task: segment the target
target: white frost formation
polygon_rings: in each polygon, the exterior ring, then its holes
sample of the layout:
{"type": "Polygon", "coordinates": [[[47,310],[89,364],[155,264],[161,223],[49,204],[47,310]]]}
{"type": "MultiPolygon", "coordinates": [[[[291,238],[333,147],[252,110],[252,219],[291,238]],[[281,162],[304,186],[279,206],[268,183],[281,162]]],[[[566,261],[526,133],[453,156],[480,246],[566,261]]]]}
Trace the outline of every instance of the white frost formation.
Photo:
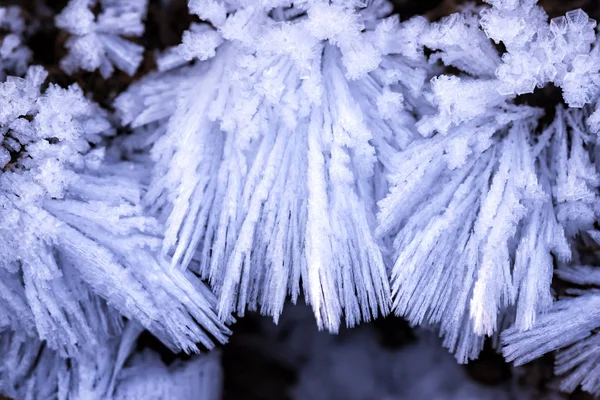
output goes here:
{"type": "MultiPolygon", "coordinates": [[[[87,389],[90,398],[145,398],[172,390],[206,391],[201,398],[211,398],[219,389],[187,377],[213,374],[210,359],[200,358],[184,366],[166,367],[152,355],[131,350],[139,329],[146,329],[172,349],[192,352],[226,340],[231,314],[256,309],[278,321],[286,299],[304,296],[312,307],[319,327],[332,332],[394,311],[416,325],[433,326],[460,363],[477,357],[487,336],[499,343],[508,359],[521,363],[557,349],[556,373],[564,375],[563,390],[582,389],[600,395],[597,342],[599,285],[597,252],[600,178],[597,141],[600,130],[600,43],[595,21],[580,9],[551,20],[535,0],[489,0],[486,6],[465,5],[459,12],[432,23],[419,16],[401,22],[385,0],[189,0],[189,11],[198,17],[177,45],[157,57],[158,70],[137,80],[115,100],[116,118],[86,98],[78,86],[42,88],[47,75],[41,67],[27,66],[31,54],[24,45],[28,31],[16,8],[0,8],[0,27],[7,32],[0,44],[0,350],[7,361],[0,371],[1,391],[17,396],[76,398],[87,389]],[[565,104],[542,108],[526,105],[529,94],[541,97],[551,85],[560,89],[565,104]],[[99,382],[86,386],[97,375],[65,367],[66,363],[96,370],[99,382]],[[103,358],[89,349],[109,349],[103,358]],[[563,281],[555,293],[553,279],[563,281]]],[[[71,0],[54,21],[70,35],[62,67],[66,72],[98,70],[107,79],[117,68],[132,76],[141,62],[144,48],[134,42],[143,34],[147,0],[71,0]]]]}
{"type": "Polygon", "coordinates": [[[320,326],[336,332],[344,314],[347,326],[389,312],[390,300],[384,256],[373,235],[376,202],[386,190],[384,158],[402,148],[417,135],[410,110],[415,110],[426,75],[425,58],[407,38],[419,30],[420,26],[383,17],[391,9],[383,2],[373,2],[369,7],[356,9],[349,4],[302,3],[290,7],[230,5],[226,19],[224,4],[191,1],[190,8],[213,25],[195,26],[185,34],[182,45],[167,52],[158,62],[165,69],[143,79],[118,98],[115,104],[125,124],[151,130],[152,154],[156,164],[146,203],[165,220],[166,230],[163,252],[174,267],[185,269],[195,259],[201,276],[208,278],[219,297],[219,315],[258,308],[277,319],[287,295],[298,298],[301,279],[320,326]],[[180,65],[195,55],[196,64],[180,65]]]}
{"type": "Polygon", "coordinates": [[[144,31],[143,21],[146,14],[147,0],[70,0],[68,4],[56,18],[56,26],[71,34],[65,45],[69,52],[61,62],[61,67],[69,74],[79,69],[90,71],[98,70],[103,77],[107,78],[114,73],[114,67],[132,76],[139,66],[143,58],[143,47],[127,39],[141,36],[144,31]],[[96,6],[102,11],[96,16],[92,10],[96,6]]]}

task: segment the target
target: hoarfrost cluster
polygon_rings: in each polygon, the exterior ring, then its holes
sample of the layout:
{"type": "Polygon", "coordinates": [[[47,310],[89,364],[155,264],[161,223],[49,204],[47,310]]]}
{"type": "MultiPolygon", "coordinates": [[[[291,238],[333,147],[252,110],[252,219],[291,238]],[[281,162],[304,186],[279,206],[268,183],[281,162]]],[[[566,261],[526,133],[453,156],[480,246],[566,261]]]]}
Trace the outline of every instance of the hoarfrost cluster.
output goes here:
{"type": "Polygon", "coordinates": [[[15,6],[0,7],[0,30],[7,33],[2,35],[0,42],[0,80],[5,81],[7,74],[11,74],[22,75],[26,72],[28,64],[31,58],[31,50],[24,44],[25,36],[31,33],[32,28],[36,27],[27,28],[20,8],[15,6]]]}
{"type": "MultiPolygon", "coordinates": [[[[109,398],[219,398],[221,375],[217,351],[167,366],[156,354],[135,348],[139,335],[146,329],[174,352],[199,353],[227,340],[234,318],[254,309],[278,322],[286,301],[304,298],[313,310],[318,328],[334,332],[392,313],[437,332],[460,364],[477,358],[488,337],[509,361],[522,364],[556,350],[555,370],[564,391],[584,390],[600,396],[598,330],[600,326],[599,213],[600,50],[596,22],[580,9],[551,20],[535,0],[487,0],[487,5],[464,4],[460,11],[434,22],[420,16],[400,20],[387,1],[190,0],[188,6],[195,19],[177,45],[159,52],[155,71],[144,71],[105,110],[76,84],[64,88],[52,82],[44,68],[34,64],[26,42],[37,26],[26,22],[19,7],[0,7],[0,356],[0,393],[16,398],[104,399],[109,398]],[[541,96],[550,85],[561,90],[563,103],[541,108],[526,104],[526,94],[541,96]]],[[[147,0],[71,0],[53,21],[67,38],[60,66],[69,76],[81,69],[107,78],[122,73],[133,77],[142,61],[147,0]]],[[[331,365],[332,374],[371,374],[369,385],[351,390],[335,376],[301,376],[328,390],[313,394],[309,383],[296,389],[296,398],[405,398],[413,392],[383,393],[381,380],[413,379],[376,368],[397,370],[400,355],[368,347],[369,339],[356,335],[367,346],[315,351],[314,362],[331,365]],[[370,358],[374,371],[337,371],[346,364],[363,365],[370,358]]],[[[439,354],[433,340],[406,350],[405,358],[429,360],[434,375],[439,354]]],[[[483,389],[464,384],[447,397],[476,396],[483,389]]]]}
{"type": "Polygon", "coordinates": [[[56,18],[56,26],[62,29],[71,35],[65,44],[70,53],[61,61],[61,66],[66,72],[71,73],[79,69],[90,71],[98,69],[104,78],[110,77],[116,67],[130,75],[134,74],[143,59],[143,47],[123,37],[138,37],[142,35],[144,30],[143,20],[146,14],[147,0],[71,0],[68,4],[56,18]],[[96,7],[100,9],[99,15],[95,15],[93,11],[96,7]]]}

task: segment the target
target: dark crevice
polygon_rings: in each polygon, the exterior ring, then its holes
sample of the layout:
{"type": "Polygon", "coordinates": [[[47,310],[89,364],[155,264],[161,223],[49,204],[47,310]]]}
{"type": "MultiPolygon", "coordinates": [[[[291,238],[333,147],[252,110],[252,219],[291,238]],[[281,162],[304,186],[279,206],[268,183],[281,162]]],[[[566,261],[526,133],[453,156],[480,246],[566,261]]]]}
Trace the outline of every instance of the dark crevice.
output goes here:
{"type": "MultiPolygon", "coordinates": [[[[272,323],[268,317],[261,316],[257,313],[249,312],[235,324],[232,327],[233,333],[228,344],[222,349],[222,364],[224,376],[223,395],[223,400],[235,400],[239,399],[252,400],[280,400],[290,399],[289,393],[297,380],[297,372],[288,365],[284,364],[263,351],[266,346],[276,346],[263,330],[264,324],[272,323]]],[[[286,334],[282,333],[279,339],[285,338],[286,334]]]]}
{"type": "Polygon", "coordinates": [[[188,360],[192,357],[184,352],[174,353],[158,339],[154,335],[148,331],[144,331],[139,337],[136,343],[136,352],[142,351],[146,349],[149,349],[158,354],[165,365],[169,365],[178,360],[188,360]]]}
{"type": "Polygon", "coordinates": [[[163,0],[150,0],[149,3],[147,17],[145,23],[145,30],[143,35],[141,41],[147,51],[164,50],[180,43],[183,32],[188,29],[191,23],[199,21],[197,17],[189,14],[187,6],[187,0],[173,0],[165,5],[163,0]]]}
{"type": "Polygon", "coordinates": [[[469,363],[465,365],[465,369],[472,378],[480,383],[487,385],[498,385],[507,382],[511,379],[512,375],[511,367],[504,359],[492,346],[491,342],[488,338],[485,343],[482,351],[477,359],[469,361],[469,363]]]}
{"type": "Polygon", "coordinates": [[[408,344],[416,342],[416,337],[412,329],[407,321],[401,318],[393,316],[385,316],[387,317],[378,318],[372,323],[378,334],[381,345],[385,348],[392,350],[398,349],[408,344]]]}
{"type": "Polygon", "coordinates": [[[524,94],[516,97],[514,103],[518,105],[527,105],[533,107],[542,108],[544,111],[544,115],[539,119],[539,127],[546,127],[552,123],[556,114],[556,108],[560,105],[565,105],[561,89],[552,84],[548,84],[541,88],[536,88],[533,93],[524,94]]]}

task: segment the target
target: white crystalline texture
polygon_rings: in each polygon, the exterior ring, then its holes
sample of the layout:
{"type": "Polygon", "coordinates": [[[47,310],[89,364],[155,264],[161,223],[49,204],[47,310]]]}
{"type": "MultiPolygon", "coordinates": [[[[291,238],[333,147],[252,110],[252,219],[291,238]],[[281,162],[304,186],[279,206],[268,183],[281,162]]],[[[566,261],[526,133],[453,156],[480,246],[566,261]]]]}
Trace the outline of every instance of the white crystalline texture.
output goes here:
{"type": "Polygon", "coordinates": [[[563,382],[563,389],[572,390],[579,384],[587,382],[587,390],[598,395],[597,373],[595,362],[597,355],[595,351],[589,352],[586,348],[598,341],[597,334],[592,332],[599,326],[598,306],[600,297],[594,292],[575,298],[562,300],[556,303],[548,313],[540,317],[534,329],[522,333],[512,328],[506,331],[503,335],[504,348],[503,353],[508,360],[521,364],[528,362],[550,351],[567,348],[560,352],[556,362],[556,372],[565,373],[570,371],[570,375],[563,382]],[[575,347],[568,347],[575,344],[575,347]]]}
{"type": "Polygon", "coordinates": [[[347,70],[346,74],[349,79],[355,79],[363,76],[374,69],[379,65],[381,58],[379,51],[370,43],[363,38],[360,32],[364,27],[357,14],[341,6],[329,5],[318,3],[308,10],[308,15],[307,30],[316,38],[320,40],[327,40],[331,43],[338,46],[342,52],[344,64],[347,70]],[[331,21],[337,21],[333,25],[331,21]]]}
{"type": "Polygon", "coordinates": [[[456,67],[470,74],[484,78],[492,77],[500,62],[497,52],[491,43],[479,28],[477,16],[468,12],[463,14],[453,14],[444,18],[438,23],[431,24],[422,34],[416,35],[421,44],[435,51],[430,58],[430,62],[441,60],[447,65],[456,67]]]}
{"type": "Polygon", "coordinates": [[[11,398],[39,398],[84,399],[163,399],[167,398],[215,400],[220,399],[221,383],[221,375],[218,351],[206,356],[196,356],[187,361],[174,363],[168,366],[163,363],[158,355],[147,350],[140,353],[135,350],[136,341],[141,331],[140,326],[129,322],[121,334],[100,343],[74,358],[65,359],[38,341],[15,334],[7,333],[0,335],[0,354],[4,363],[0,366],[0,391],[11,398]]]}
{"type": "Polygon", "coordinates": [[[549,127],[539,127],[543,110],[513,104],[515,97],[551,82],[561,85],[566,98],[580,96],[593,103],[595,93],[578,91],[574,71],[592,78],[593,64],[584,55],[593,58],[592,23],[577,12],[550,25],[544,12],[531,1],[495,1],[489,10],[470,8],[433,24],[419,17],[400,23],[392,18],[381,19],[373,7],[361,8],[339,2],[299,2],[288,8],[271,8],[271,3],[192,1],[190,7],[207,24],[192,26],[177,49],[164,55],[161,72],[145,77],[117,99],[116,107],[125,124],[148,132],[156,166],[146,202],[167,224],[161,253],[175,267],[187,267],[209,280],[218,296],[219,314],[258,308],[278,320],[286,294],[295,300],[303,289],[321,328],[337,331],[343,317],[349,326],[391,309],[415,323],[437,324],[446,345],[462,363],[477,357],[486,336],[496,336],[510,324],[519,332],[535,329],[539,316],[552,308],[553,260],[565,263],[573,258],[570,239],[593,226],[598,208],[594,193],[599,183],[593,166],[594,140],[584,122],[589,113],[559,110],[549,127]],[[387,253],[391,259],[391,287],[385,278],[387,253]],[[507,53],[499,54],[492,41],[506,45],[507,53]],[[456,69],[443,74],[442,64],[456,69]],[[181,60],[202,60],[186,66],[181,60]]]}
{"type": "MultiPolygon", "coordinates": [[[[597,134],[600,129],[600,48],[595,21],[580,9],[551,20],[535,0],[487,0],[487,6],[464,5],[459,12],[432,23],[420,15],[401,22],[384,0],[189,0],[189,11],[199,18],[182,34],[181,43],[157,55],[157,70],[135,80],[114,101],[114,116],[91,101],[76,84],[65,89],[45,82],[48,73],[41,67],[27,65],[32,54],[24,45],[32,32],[15,7],[0,7],[0,360],[0,392],[16,398],[103,399],[218,398],[221,381],[217,353],[166,366],[154,352],[134,350],[144,329],[173,351],[191,353],[227,340],[232,315],[256,309],[278,321],[286,301],[304,297],[311,306],[318,328],[333,332],[392,312],[438,331],[445,345],[462,364],[478,356],[487,337],[502,348],[506,358],[519,364],[556,350],[556,369],[567,392],[579,387],[600,396],[599,337],[600,275],[598,265],[600,164],[597,134]],[[551,111],[526,105],[530,93],[551,85],[562,89],[564,104],[551,111]],[[555,277],[569,287],[553,292],[555,277]]],[[[303,367],[296,398],[428,398],[447,388],[449,398],[483,397],[489,391],[467,384],[441,355],[416,345],[393,357],[360,332],[354,342],[336,343],[315,338],[294,344],[296,361],[309,349],[317,355],[303,367]],[[413,372],[402,367],[407,364],[427,361],[413,372]],[[328,367],[325,375],[317,370],[318,362],[328,367]],[[432,374],[431,380],[419,379],[425,370],[432,374]],[[410,385],[395,384],[407,375],[410,385]]],[[[97,70],[106,79],[117,69],[133,76],[142,60],[147,0],[70,0],[54,21],[68,35],[62,68],[68,73],[97,70]]]]}
{"type": "Polygon", "coordinates": [[[223,42],[220,34],[205,24],[193,24],[190,30],[184,32],[181,45],[179,45],[178,50],[183,58],[188,61],[197,58],[200,60],[205,60],[214,56],[216,52],[216,48],[223,42]]]}
{"type": "Polygon", "coordinates": [[[497,329],[497,317],[507,305],[515,304],[517,308],[516,325],[525,329],[531,326],[537,314],[550,306],[552,300],[549,289],[552,272],[551,251],[565,259],[570,254],[561,229],[557,224],[548,192],[541,191],[528,138],[527,125],[521,123],[511,129],[507,137],[482,153],[471,147],[461,130],[452,131],[447,136],[413,142],[393,169],[399,172],[391,177],[392,188],[389,196],[380,202],[379,233],[383,234],[397,224],[401,226],[394,243],[396,259],[392,275],[392,290],[396,312],[406,316],[414,323],[430,322],[440,323],[446,346],[450,347],[462,362],[477,355],[483,334],[492,335],[497,329]],[[451,158],[444,164],[443,151],[462,159],[461,164],[451,158]],[[519,245],[515,248],[510,245],[513,240],[519,245]],[[427,269],[418,267],[429,264],[427,269]],[[428,185],[424,191],[421,185],[428,185]]]}
{"type": "Polygon", "coordinates": [[[190,12],[199,16],[201,20],[205,20],[218,27],[222,26],[226,20],[227,16],[227,10],[225,2],[218,0],[189,0],[188,5],[190,12]]]}
{"type": "Polygon", "coordinates": [[[502,42],[508,51],[502,55],[502,64],[496,69],[496,74],[502,83],[498,90],[505,95],[531,93],[536,88],[551,83],[562,88],[565,100],[569,106],[578,108],[594,101],[600,93],[600,82],[598,76],[600,69],[599,49],[596,45],[595,21],[589,18],[583,10],[570,11],[563,17],[557,17],[548,23],[545,12],[531,2],[520,6],[498,6],[481,11],[481,25],[487,35],[497,43],[502,42]]]}
{"type": "Polygon", "coordinates": [[[135,355],[129,366],[123,369],[120,374],[114,398],[119,400],[138,399],[154,399],[159,400],[168,398],[187,399],[217,400],[221,399],[221,390],[222,380],[218,352],[214,351],[210,355],[196,356],[188,361],[175,363],[168,366],[164,365],[157,353],[145,352],[135,355]]]}
{"type": "Polygon", "coordinates": [[[0,217],[3,222],[0,232],[0,269],[4,288],[0,296],[1,330],[18,332],[41,340],[61,357],[75,357],[90,350],[121,330],[122,316],[137,321],[173,350],[198,351],[198,344],[211,348],[214,340],[224,341],[227,330],[213,312],[215,299],[194,274],[171,270],[153,255],[160,243],[161,225],[153,218],[143,215],[140,203],[147,166],[104,158],[102,135],[111,131],[104,112],[84,97],[77,85],[65,90],[52,84],[42,95],[39,89],[47,75],[41,67],[31,67],[24,79],[11,77],[0,85],[0,119],[1,145],[10,158],[0,173],[0,217]]]}
{"type": "Polygon", "coordinates": [[[61,66],[67,73],[71,74],[80,68],[86,71],[99,70],[102,76],[106,78],[113,74],[115,67],[129,75],[133,75],[142,61],[143,47],[127,39],[142,36],[144,29],[143,22],[146,12],[147,0],[70,0],[68,4],[55,19],[56,25],[71,35],[65,44],[70,53],[61,62],[61,66]],[[97,17],[91,10],[97,4],[101,10],[97,17]]]}
{"type": "Polygon", "coordinates": [[[219,296],[219,314],[258,308],[278,320],[287,294],[295,301],[303,289],[314,310],[320,327],[336,332],[344,319],[348,326],[388,312],[390,300],[383,255],[373,235],[375,202],[384,192],[383,169],[377,158],[377,151],[389,152],[408,143],[417,132],[404,126],[415,122],[407,108],[419,96],[429,67],[411,44],[395,43],[396,32],[382,25],[376,6],[356,9],[342,2],[301,4],[297,7],[276,9],[231,4],[225,22],[214,2],[192,2],[191,7],[214,26],[194,27],[177,51],[186,57],[206,60],[166,71],[167,67],[180,65],[174,56],[165,54],[165,71],[144,78],[116,100],[116,108],[126,124],[153,132],[154,180],[144,201],[167,222],[162,254],[176,267],[189,267],[208,279],[219,296]],[[195,35],[210,35],[196,43],[195,35]]]}
{"type": "Polygon", "coordinates": [[[484,115],[492,107],[503,104],[505,100],[497,91],[497,82],[493,80],[483,80],[463,79],[453,76],[440,75],[431,80],[431,89],[433,93],[433,100],[438,107],[438,113],[434,116],[428,116],[419,121],[419,132],[425,136],[429,136],[435,131],[445,134],[451,127],[484,115]]]}
{"type": "Polygon", "coordinates": [[[20,8],[16,6],[10,6],[8,7],[0,7],[0,30],[7,32],[0,39],[0,82],[4,81],[7,74],[21,76],[25,74],[29,62],[32,56],[30,49],[25,46],[23,42],[28,31],[22,16],[20,8]]]}

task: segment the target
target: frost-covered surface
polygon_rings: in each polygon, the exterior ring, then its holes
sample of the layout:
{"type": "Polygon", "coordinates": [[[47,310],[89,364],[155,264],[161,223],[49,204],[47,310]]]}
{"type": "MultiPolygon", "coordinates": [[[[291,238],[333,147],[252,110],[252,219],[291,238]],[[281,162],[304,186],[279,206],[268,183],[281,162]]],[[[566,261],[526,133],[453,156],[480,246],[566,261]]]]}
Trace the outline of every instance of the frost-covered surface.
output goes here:
{"type": "MultiPolygon", "coordinates": [[[[174,351],[192,352],[226,340],[231,314],[256,309],[278,321],[286,299],[304,296],[313,309],[318,327],[332,332],[394,311],[416,325],[432,326],[461,364],[479,355],[486,337],[493,337],[509,360],[522,363],[557,349],[556,374],[564,375],[562,390],[571,391],[581,384],[584,390],[600,395],[597,346],[599,282],[594,246],[599,242],[597,133],[600,129],[600,54],[596,22],[579,9],[550,20],[535,0],[489,0],[485,6],[464,5],[459,12],[432,23],[419,16],[401,22],[386,1],[189,0],[189,11],[198,18],[182,36],[181,43],[160,53],[156,70],[133,82],[114,102],[115,116],[91,102],[78,87],[42,86],[47,74],[41,67],[26,67],[30,54],[23,44],[27,29],[16,8],[0,8],[0,28],[4,29],[0,53],[0,91],[0,329],[4,351],[32,355],[30,364],[7,368],[6,392],[42,397],[55,393],[75,398],[89,388],[62,382],[81,373],[64,365],[85,365],[103,376],[88,397],[147,398],[181,388],[210,398],[216,387],[182,385],[188,375],[204,375],[205,357],[181,366],[165,367],[152,353],[119,354],[120,342],[132,347],[137,335],[128,334],[130,325],[146,329],[174,351]],[[565,103],[543,109],[527,105],[526,96],[553,85],[559,88],[565,103]],[[123,366],[123,385],[106,378],[123,366]],[[564,281],[557,294],[552,289],[553,279],[564,281]],[[95,353],[108,348],[106,358],[95,353]]],[[[68,33],[62,68],[69,74],[81,69],[109,77],[116,68],[132,76],[141,62],[146,0],[71,0],[55,19],[56,26],[68,33]]],[[[396,379],[395,357],[372,346],[363,337],[364,348],[353,344],[316,357],[333,370],[330,378],[307,368],[306,383],[321,379],[336,383],[320,394],[308,393],[312,383],[298,386],[297,396],[364,397],[369,392],[400,399],[434,387],[447,397],[476,396],[479,389],[460,385],[461,378],[434,349],[405,350],[407,360],[422,358],[451,377],[410,389],[383,384],[396,379]],[[374,374],[363,387],[353,387],[342,380],[358,375],[374,374]],[[352,362],[366,371],[342,370],[339,380],[334,372],[352,362]]]]}
{"type": "MultiPolygon", "coordinates": [[[[215,300],[211,292],[193,274],[172,270],[153,253],[160,244],[161,227],[155,219],[142,215],[140,200],[143,194],[147,166],[104,157],[103,136],[112,132],[104,112],[84,97],[76,85],[64,89],[51,84],[42,94],[39,89],[47,74],[41,67],[30,67],[25,78],[10,77],[0,85],[0,130],[2,134],[0,186],[1,221],[0,236],[0,329],[7,350],[21,345],[20,354],[39,353],[41,344],[51,363],[85,363],[90,356],[100,365],[92,368],[105,379],[114,360],[110,353],[101,351],[103,345],[122,332],[123,316],[137,321],[175,351],[198,352],[198,344],[211,348],[214,340],[224,341],[228,330],[213,310],[215,300]]],[[[50,389],[37,380],[43,378],[35,374],[32,398],[42,398],[42,392],[50,389]]],[[[36,372],[45,373],[44,362],[31,357],[36,372]]],[[[25,385],[24,378],[18,375],[8,381],[15,385],[25,385]]],[[[7,353],[1,356],[9,374],[13,373],[7,353]]],[[[68,398],[83,398],[75,393],[68,398]]],[[[91,398],[107,398],[90,394],[91,398]]]]}
{"type": "Polygon", "coordinates": [[[144,30],[143,20],[147,10],[147,0],[70,0],[68,4],[56,18],[56,26],[66,31],[71,35],[65,44],[69,54],[61,61],[61,67],[69,74],[79,69],[90,71],[98,70],[104,78],[110,77],[116,68],[132,76],[142,62],[144,48],[128,39],[142,35],[144,30]],[[93,11],[95,7],[100,9],[99,15],[95,15],[93,11]]]}
{"type": "Polygon", "coordinates": [[[212,294],[191,274],[171,270],[151,253],[160,242],[160,226],[155,219],[141,215],[140,199],[143,193],[144,166],[125,162],[103,162],[104,149],[101,145],[101,134],[111,128],[102,112],[82,96],[81,90],[75,85],[66,90],[52,84],[42,95],[39,88],[47,74],[39,67],[31,67],[25,78],[10,78],[1,85],[2,172],[0,176],[2,210],[2,241],[0,252],[3,278],[2,327],[37,335],[62,354],[74,354],[79,344],[90,344],[119,324],[119,313],[104,322],[104,314],[117,310],[123,315],[137,320],[175,349],[194,350],[198,341],[210,346],[211,341],[195,322],[202,324],[221,341],[226,328],[212,312],[212,294]]]}
{"type": "MultiPolygon", "coordinates": [[[[387,197],[380,202],[378,235],[392,234],[395,259],[391,280],[395,310],[415,324],[426,323],[439,324],[445,345],[455,352],[459,361],[477,357],[484,339],[511,325],[520,332],[532,328],[538,315],[551,307],[553,299],[550,288],[553,272],[553,258],[566,263],[572,258],[569,242],[578,232],[592,228],[598,212],[597,189],[600,180],[593,161],[596,138],[585,124],[589,111],[556,111],[555,121],[545,130],[539,123],[543,110],[513,104],[514,96],[544,85],[550,80],[562,87],[568,103],[569,93],[563,84],[569,75],[531,76],[532,85],[509,79],[505,72],[514,56],[525,62],[538,53],[534,48],[545,34],[546,19],[542,9],[526,2],[522,4],[495,2],[493,7],[480,10],[471,8],[431,25],[422,43],[435,51],[432,58],[464,71],[457,75],[439,75],[431,80],[430,92],[424,95],[437,106],[438,111],[417,121],[418,130],[425,138],[414,140],[406,150],[395,155],[389,177],[391,189],[387,197]],[[507,52],[499,58],[484,34],[505,44],[507,52]],[[523,32],[519,33],[507,23],[512,17],[523,32]],[[461,45],[466,37],[473,37],[468,46],[461,45]],[[527,34],[528,22],[537,30],[527,34]],[[482,30],[474,28],[478,17],[482,30]],[[475,60],[486,61],[476,65],[475,60]]],[[[581,49],[558,35],[549,35],[555,53],[559,50],[589,52],[589,39],[595,25],[580,12],[569,13],[565,22],[571,41],[588,44],[581,49]]],[[[574,54],[566,54],[552,67],[558,70],[572,70],[563,64],[574,54]]],[[[522,69],[517,78],[522,79],[527,70],[522,69]]]]}
{"type": "Polygon", "coordinates": [[[390,10],[384,3],[374,2],[370,7],[357,9],[336,4],[300,4],[287,8],[233,6],[227,19],[201,2],[191,2],[190,8],[215,26],[195,25],[185,34],[182,45],[165,53],[158,63],[166,69],[194,56],[199,62],[152,74],[134,85],[115,102],[124,123],[134,127],[150,125],[156,139],[151,153],[156,163],[153,182],[145,199],[152,209],[159,211],[167,226],[163,250],[176,268],[186,268],[195,257],[202,276],[208,278],[219,296],[219,315],[258,308],[277,319],[287,294],[297,299],[301,278],[320,325],[335,332],[344,314],[348,326],[389,311],[390,300],[384,258],[373,236],[375,202],[386,190],[380,158],[404,146],[417,134],[410,112],[425,80],[425,58],[398,38],[419,28],[409,24],[400,27],[395,19],[381,19],[390,10]]]}
{"type": "Polygon", "coordinates": [[[32,55],[30,50],[23,42],[28,30],[22,15],[21,9],[16,6],[8,6],[6,7],[0,7],[0,37],[0,82],[5,80],[7,74],[20,76],[25,74],[32,55]]]}
{"type": "Polygon", "coordinates": [[[539,113],[529,108],[512,106],[501,113],[503,120],[492,114],[477,124],[469,122],[452,129],[448,134],[414,142],[397,157],[396,173],[390,176],[394,185],[388,198],[381,202],[380,227],[401,225],[393,245],[397,256],[392,273],[392,288],[396,310],[415,323],[439,323],[446,345],[455,352],[460,362],[477,356],[484,335],[490,335],[514,322],[516,330],[528,330],[534,325],[538,314],[548,310],[552,303],[550,287],[553,271],[553,256],[564,262],[570,261],[571,251],[567,239],[579,231],[592,228],[598,208],[595,192],[600,181],[585,145],[592,146],[596,139],[586,130],[582,112],[558,109],[555,121],[543,133],[532,135],[539,113]],[[426,192],[418,191],[419,182],[427,181],[430,189],[426,192]]]}
{"type": "Polygon", "coordinates": [[[21,337],[17,333],[3,334],[0,338],[0,352],[3,362],[0,368],[0,389],[2,393],[15,399],[162,399],[173,398],[187,400],[197,399],[216,400],[220,399],[221,375],[218,351],[213,352],[209,355],[196,356],[188,361],[165,365],[156,354],[147,351],[135,352],[135,341],[141,331],[139,324],[129,323],[122,335],[88,348],[75,359],[66,360],[40,342],[21,337]]]}
{"type": "MultiPolygon", "coordinates": [[[[598,267],[586,264],[590,255],[576,254],[574,262],[570,265],[561,264],[556,271],[557,277],[575,286],[565,293],[539,321],[531,330],[522,332],[512,328],[505,331],[502,336],[504,345],[503,353],[507,359],[518,365],[528,362],[548,352],[557,350],[554,372],[562,378],[559,388],[568,392],[574,391],[580,384],[582,389],[596,395],[600,395],[600,385],[598,371],[598,329],[600,322],[598,307],[600,303],[600,293],[598,289],[600,278],[598,267]]],[[[590,230],[584,236],[584,243],[591,248],[596,247],[600,238],[597,230],[590,230]]],[[[596,249],[593,256],[597,257],[596,249]]]]}

